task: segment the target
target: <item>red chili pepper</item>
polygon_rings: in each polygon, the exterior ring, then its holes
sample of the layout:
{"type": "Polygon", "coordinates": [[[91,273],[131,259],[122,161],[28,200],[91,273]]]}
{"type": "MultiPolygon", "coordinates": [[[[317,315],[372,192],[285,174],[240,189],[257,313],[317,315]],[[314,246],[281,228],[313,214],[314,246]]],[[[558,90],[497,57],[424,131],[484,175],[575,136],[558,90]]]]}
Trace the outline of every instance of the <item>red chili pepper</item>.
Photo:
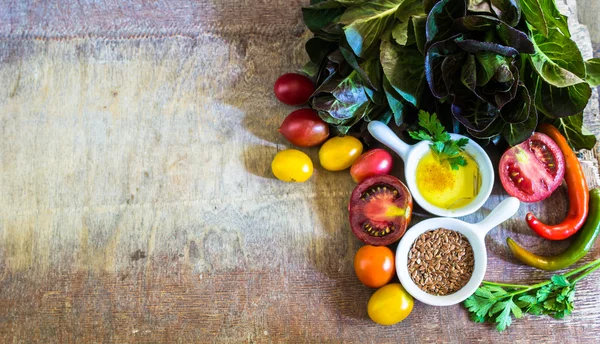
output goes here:
{"type": "Polygon", "coordinates": [[[568,190],[569,202],[569,210],[565,219],[559,224],[552,226],[547,225],[540,221],[531,213],[527,213],[526,220],[530,228],[542,237],[551,240],[563,240],[575,234],[583,225],[588,215],[589,207],[589,197],[588,186],[580,163],[575,154],[562,134],[553,126],[549,124],[542,124],[538,127],[538,131],[547,135],[556,142],[564,155],[566,167],[565,172],[565,179],[568,190]]]}

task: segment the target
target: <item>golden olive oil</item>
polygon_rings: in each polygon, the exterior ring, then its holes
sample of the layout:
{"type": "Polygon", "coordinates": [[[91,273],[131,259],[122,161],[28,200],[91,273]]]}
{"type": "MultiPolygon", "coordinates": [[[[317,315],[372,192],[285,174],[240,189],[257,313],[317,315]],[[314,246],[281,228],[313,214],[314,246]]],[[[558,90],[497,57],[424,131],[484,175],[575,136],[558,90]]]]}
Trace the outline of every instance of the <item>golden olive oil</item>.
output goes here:
{"type": "Polygon", "coordinates": [[[416,172],[416,180],[419,191],[426,201],[440,208],[447,209],[456,209],[466,205],[475,199],[481,187],[481,180],[479,168],[477,164],[472,157],[465,153],[461,153],[467,162],[467,166],[461,166],[456,170],[452,170],[448,162],[440,159],[430,151],[419,161],[416,172]]]}

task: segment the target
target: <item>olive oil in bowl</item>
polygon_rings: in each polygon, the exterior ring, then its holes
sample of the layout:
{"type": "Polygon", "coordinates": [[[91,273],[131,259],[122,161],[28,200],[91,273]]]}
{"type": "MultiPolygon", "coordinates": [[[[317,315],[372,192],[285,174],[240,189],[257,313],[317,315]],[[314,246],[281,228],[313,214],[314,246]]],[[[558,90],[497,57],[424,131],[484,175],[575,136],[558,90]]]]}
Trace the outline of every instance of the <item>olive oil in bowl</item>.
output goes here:
{"type": "Polygon", "coordinates": [[[478,166],[474,159],[465,152],[460,153],[467,162],[466,166],[459,166],[458,170],[453,170],[448,162],[440,159],[434,153],[430,151],[421,158],[416,169],[416,183],[419,191],[425,200],[433,205],[443,209],[455,209],[463,207],[473,201],[478,194],[481,187],[481,180],[480,171],[478,166]]]}

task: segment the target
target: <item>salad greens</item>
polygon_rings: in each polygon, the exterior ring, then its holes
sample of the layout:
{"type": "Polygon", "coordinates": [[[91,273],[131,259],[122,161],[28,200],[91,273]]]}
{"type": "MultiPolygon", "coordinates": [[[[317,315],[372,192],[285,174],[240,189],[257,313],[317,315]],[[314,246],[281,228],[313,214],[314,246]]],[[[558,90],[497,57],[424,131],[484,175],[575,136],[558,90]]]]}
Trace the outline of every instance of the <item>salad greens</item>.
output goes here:
{"type": "Polygon", "coordinates": [[[304,22],[315,36],[305,44],[310,60],[304,69],[317,82],[317,89],[308,104],[341,134],[359,134],[367,129],[364,123],[373,120],[394,124],[402,129],[416,126],[420,110],[437,113],[441,122],[448,130],[467,135],[481,142],[496,142],[501,138],[511,145],[519,144],[531,135],[540,122],[556,124],[574,149],[591,149],[597,140],[583,126],[582,113],[591,95],[591,88],[600,84],[600,59],[584,60],[579,49],[570,36],[566,17],[559,12],[554,0],[384,0],[380,1],[352,0],[312,0],[310,6],[303,8],[304,22]]]}
{"type": "Polygon", "coordinates": [[[448,162],[452,170],[458,170],[460,166],[467,166],[467,161],[461,154],[469,141],[467,138],[461,138],[458,140],[453,140],[450,135],[446,131],[444,127],[439,121],[436,114],[431,114],[422,110],[419,113],[419,126],[425,129],[424,130],[414,131],[409,131],[409,135],[414,139],[431,141],[430,148],[435,155],[442,161],[448,162]]]}
{"type": "Polygon", "coordinates": [[[486,322],[495,323],[498,331],[504,331],[512,322],[512,317],[520,318],[526,313],[534,315],[549,315],[557,319],[561,319],[570,314],[574,310],[575,284],[600,267],[600,260],[596,260],[563,275],[553,275],[550,280],[533,285],[519,285],[490,282],[484,281],[474,294],[465,300],[463,304],[471,314],[471,320],[480,323],[486,322]],[[578,277],[570,279],[573,275],[578,277]]]}

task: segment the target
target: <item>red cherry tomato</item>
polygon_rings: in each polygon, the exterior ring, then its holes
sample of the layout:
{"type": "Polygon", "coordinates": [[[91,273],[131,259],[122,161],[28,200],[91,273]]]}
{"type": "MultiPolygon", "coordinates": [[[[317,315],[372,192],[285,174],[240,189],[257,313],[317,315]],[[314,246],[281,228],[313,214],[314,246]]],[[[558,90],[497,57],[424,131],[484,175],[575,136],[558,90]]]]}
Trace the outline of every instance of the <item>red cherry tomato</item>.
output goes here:
{"type": "Polygon", "coordinates": [[[301,109],[293,112],[287,116],[279,129],[279,131],[288,141],[297,146],[304,147],[310,147],[318,145],[324,142],[329,137],[329,127],[317,114],[314,110],[308,109],[301,109]]]}
{"type": "Polygon", "coordinates": [[[370,176],[389,174],[392,168],[392,157],[385,149],[372,149],[361,155],[351,167],[350,172],[353,180],[358,183],[370,176]]]}
{"type": "Polygon", "coordinates": [[[274,89],[275,96],[282,102],[286,104],[295,106],[305,104],[313,93],[315,89],[313,82],[307,77],[303,75],[292,73],[288,73],[279,77],[275,82],[274,89]]]}
{"type": "Polygon", "coordinates": [[[365,245],[358,250],[354,258],[354,267],[356,275],[361,282],[368,287],[377,288],[384,286],[391,281],[395,273],[395,266],[394,255],[391,249],[385,246],[377,246],[365,245]]]}

